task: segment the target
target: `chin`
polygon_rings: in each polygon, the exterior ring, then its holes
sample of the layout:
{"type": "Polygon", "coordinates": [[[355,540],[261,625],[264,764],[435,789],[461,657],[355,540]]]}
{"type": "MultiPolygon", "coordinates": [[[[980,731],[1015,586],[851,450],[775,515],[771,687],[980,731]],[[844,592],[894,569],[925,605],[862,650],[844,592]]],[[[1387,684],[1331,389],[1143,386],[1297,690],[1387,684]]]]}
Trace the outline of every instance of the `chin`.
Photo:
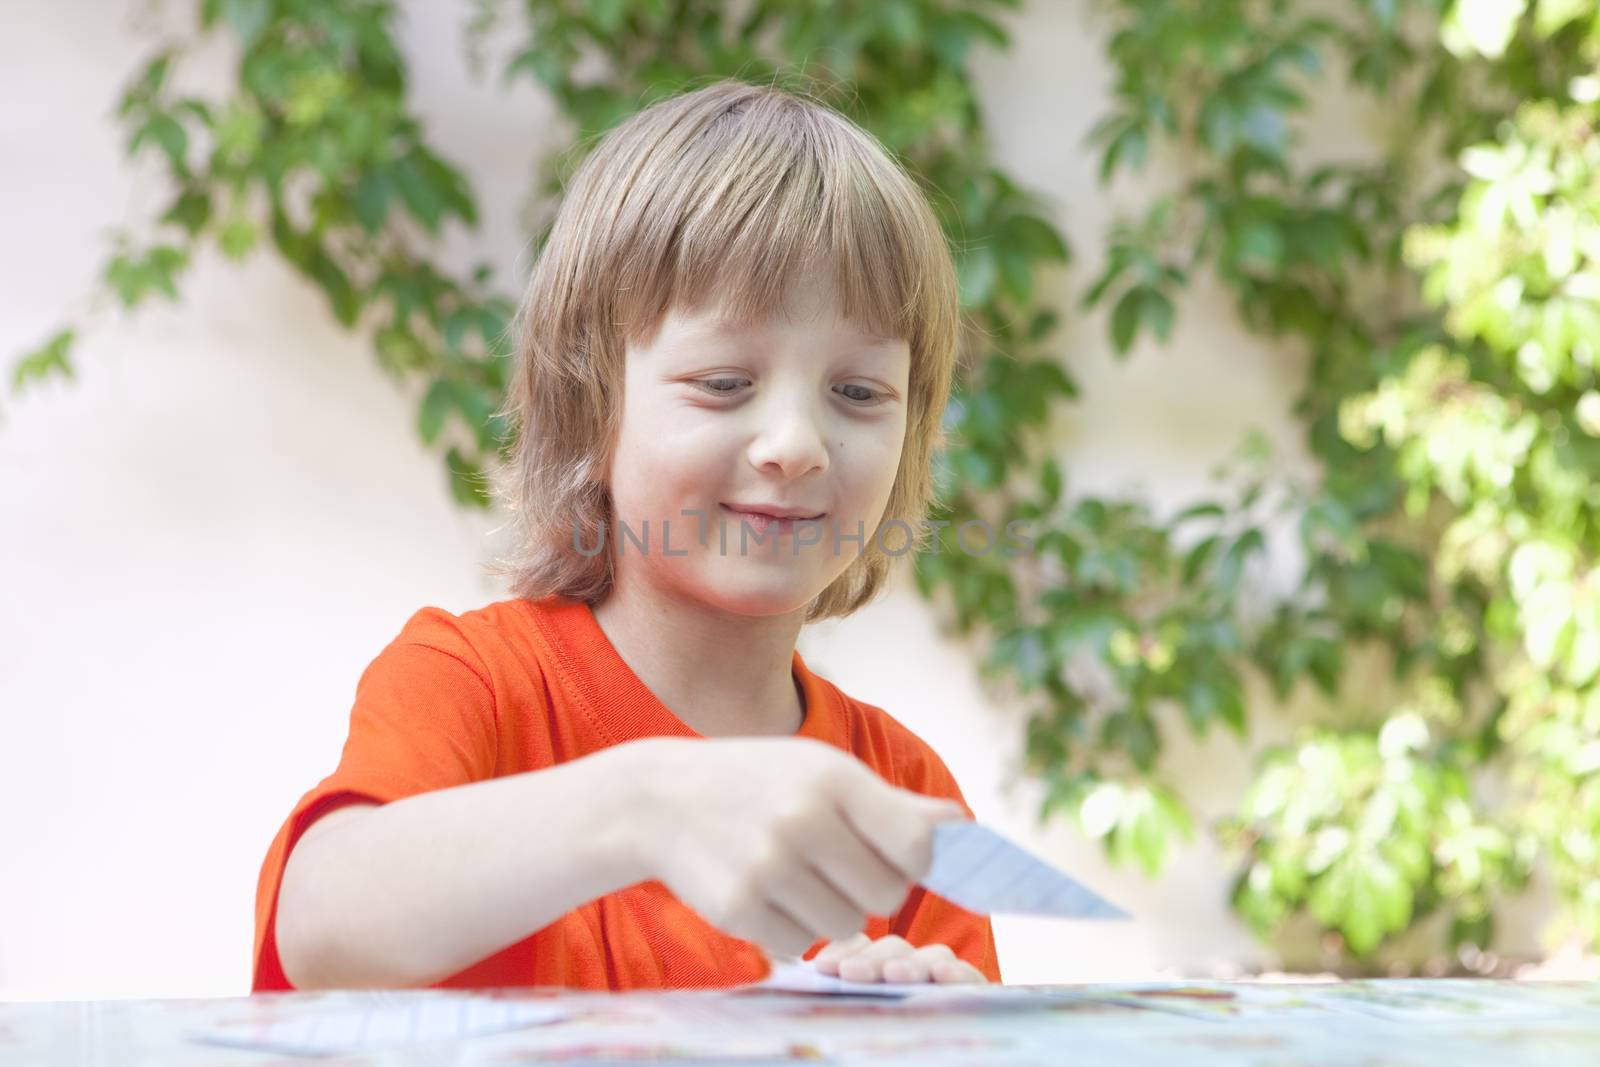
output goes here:
{"type": "Polygon", "coordinates": [[[811,581],[786,580],[744,581],[723,577],[709,579],[701,585],[701,596],[706,602],[731,613],[753,617],[769,617],[802,612],[827,587],[811,581]]]}

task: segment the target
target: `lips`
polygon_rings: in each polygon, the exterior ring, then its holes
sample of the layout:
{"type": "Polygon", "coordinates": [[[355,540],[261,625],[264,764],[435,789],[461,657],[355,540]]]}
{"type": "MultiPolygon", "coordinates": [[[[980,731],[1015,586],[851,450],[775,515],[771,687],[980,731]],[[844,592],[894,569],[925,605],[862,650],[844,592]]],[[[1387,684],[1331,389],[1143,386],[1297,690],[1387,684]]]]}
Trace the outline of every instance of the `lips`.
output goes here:
{"type": "Polygon", "coordinates": [[[725,508],[739,514],[745,514],[777,519],[808,520],[822,517],[825,513],[796,508],[790,508],[761,505],[757,506],[748,506],[724,504],[725,508]]]}
{"type": "Polygon", "coordinates": [[[753,529],[758,536],[763,536],[772,531],[779,535],[788,536],[796,533],[799,528],[797,524],[821,518],[826,513],[797,511],[796,517],[777,517],[766,511],[741,510],[725,504],[722,509],[736,517],[738,523],[749,529],[753,529]]]}

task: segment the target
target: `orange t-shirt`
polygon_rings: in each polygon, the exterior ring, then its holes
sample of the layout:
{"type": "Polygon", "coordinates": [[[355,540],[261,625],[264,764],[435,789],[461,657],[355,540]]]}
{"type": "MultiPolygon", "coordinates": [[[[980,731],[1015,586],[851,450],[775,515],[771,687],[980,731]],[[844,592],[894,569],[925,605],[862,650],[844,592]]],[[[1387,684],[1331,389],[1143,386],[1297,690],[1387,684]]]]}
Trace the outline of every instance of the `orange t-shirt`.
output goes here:
{"type": "MultiPolygon", "coordinates": [[[[292,990],[280,964],[273,933],[278,894],[289,852],[315,818],[355,799],[386,803],[416,794],[544,768],[621,743],[656,736],[699,737],[648,689],[617,653],[586,603],[560,598],[533,601],[517,597],[458,615],[430,607],[419,610],[364,672],[358,684],[347,738],[338,768],[299,800],[270,846],[258,879],[252,991],[292,990]]],[[[602,990],[677,987],[723,987],[763,979],[770,969],[759,946],[723,933],[678,900],[660,881],[645,881],[587,902],[543,928],[433,985],[437,987],[560,986],[602,990]]],[[[949,770],[924,742],[880,709],[854,700],[808,670],[796,650],[792,669],[804,692],[806,715],[798,734],[848,750],[896,786],[965,803],[949,770]]],[[[895,932],[915,945],[944,943],[994,981],[1001,980],[990,922],[916,886],[893,917],[871,918],[865,932],[875,939],[895,932]]]]}

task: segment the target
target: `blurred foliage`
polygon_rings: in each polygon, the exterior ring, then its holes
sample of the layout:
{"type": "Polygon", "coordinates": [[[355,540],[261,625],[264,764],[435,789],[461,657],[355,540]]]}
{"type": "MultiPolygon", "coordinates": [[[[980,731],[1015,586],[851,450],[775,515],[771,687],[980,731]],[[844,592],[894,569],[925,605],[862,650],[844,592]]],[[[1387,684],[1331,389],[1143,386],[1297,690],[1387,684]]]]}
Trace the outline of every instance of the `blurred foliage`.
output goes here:
{"type": "MultiPolygon", "coordinates": [[[[157,295],[176,301],[184,274],[201,251],[214,245],[227,258],[240,261],[267,246],[323,292],[336,321],[371,336],[378,362],[394,379],[426,382],[416,424],[424,441],[440,448],[456,499],[469,505],[487,503],[482,473],[486,455],[505,446],[505,426],[493,418],[509,374],[506,328],[514,303],[491,285],[487,266],[458,279],[434,265],[438,236],[448,223],[476,225],[477,203],[462,172],[429,147],[405,100],[406,68],[393,39],[393,6],[370,0],[203,0],[196,13],[201,32],[227,28],[239,47],[235,86],[220,100],[185,94],[173,88],[173,70],[194,42],[160,48],[132,81],[117,107],[131,156],[153,156],[164,169],[172,195],[164,211],[137,233],[120,233],[101,277],[122,308],[135,309],[157,295]]],[[[14,390],[54,374],[72,375],[75,329],[66,329],[16,364],[14,390]]]]}
{"type": "MultiPolygon", "coordinates": [[[[1383,943],[1443,907],[1449,947],[1491,945],[1495,904],[1524,886],[1539,855],[1549,858],[1568,925],[1592,948],[1600,938],[1595,842],[1600,802],[1600,611],[1596,345],[1594,107],[1600,24],[1594,4],[1370,0],[1329,17],[1322,6],[1284,2],[1177,4],[1109,2],[1117,105],[1095,131],[1106,182],[1162,151],[1174,180],[1143,215],[1113,226],[1104,270],[1086,292],[1087,305],[1111,302],[1111,341],[1125,353],[1142,333],[1167,338],[1182,288],[1204,267],[1226,286],[1246,327],[1310,361],[1298,407],[1321,480],[1280,486],[1307,562],[1299,588],[1267,605],[1262,625],[1246,625],[1243,601],[1224,604],[1245,638],[1195,649],[1197,661],[1252,662],[1286,700],[1302,678],[1322,692],[1316,719],[1295,744],[1267,752],[1241,810],[1214,827],[1244,855],[1233,904],[1262,935],[1282,932],[1293,915],[1308,916],[1362,969],[1383,943]],[[1362,162],[1302,165],[1300,143],[1335,67],[1343,67],[1345,107],[1369,101],[1379,136],[1362,162]],[[1373,649],[1393,668],[1376,686],[1345,681],[1347,660],[1373,649]]],[[[1184,564],[1174,606],[1214,580],[1175,553],[1164,566],[1184,564]]],[[[1148,613],[1139,633],[1187,632],[1212,614],[1167,618],[1148,613]]],[[[1225,503],[1214,512],[1220,532],[1236,530],[1241,509],[1225,503]]]]}
{"type": "MultiPolygon", "coordinates": [[[[1600,250],[1595,130],[1600,15],[1577,0],[1368,0],[1340,7],[1276,0],[1098,0],[1114,81],[1111,109],[1091,135],[1103,184],[1154,171],[1146,210],[1114,221],[1081,306],[1104,310],[1116,354],[1176,338],[1185,289],[1198,278],[1219,281],[1245,327],[1307,368],[1297,408],[1318,473],[1310,480],[1283,473],[1261,433],[1247,432],[1210,498],[1161,518],[1142,503],[1071,493],[1048,436],[1077,387],[1052,347],[1068,250],[1050,207],[995,167],[969,71],[974,48],[1009,45],[1000,14],[1021,0],[472,0],[466,40],[475,63],[508,26],[523,42],[498,60],[504,79],[548,92],[572,127],[572,149],[543,160],[535,192],[548,214],[569,171],[601,132],[657,99],[722,75],[785,85],[821,98],[870,130],[928,184],[957,257],[963,303],[978,335],[947,414],[938,549],[916,557],[916,583],[981,650],[983,675],[1027,702],[1026,769],[1043,787],[1042,816],[1070,815],[1116,859],[1157,875],[1196,823],[1176,772],[1161,759],[1174,732],[1246,742],[1253,684],[1315,718],[1293,743],[1268,751],[1238,811],[1210,828],[1241,855],[1234,907],[1264,937],[1304,916],[1361,972],[1389,940],[1443,909],[1450,945],[1491,945],[1495,905],[1523,886],[1541,856],[1558,884],[1565,925],[1600,943],[1600,525],[1600,398],[1594,373],[1600,250]],[[1360,161],[1307,165],[1302,140],[1327,95],[1370,113],[1381,132],[1360,161]],[[964,551],[960,525],[1028,521],[1033,552],[964,551]],[[1295,588],[1275,594],[1262,579],[1280,530],[1304,563],[1295,588]],[[1375,655],[1387,676],[1363,680],[1355,666],[1375,655]]],[[[463,505],[486,506],[483,467],[509,444],[493,416],[506,383],[509,294],[484,266],[461,278],[438,265],[445,228],[476,225],[477,199],[461,171],[431,147],[409,106],[392,5],[374,0],[203,0],[198,27],[229,32],[240,50],[234,85],[218,98],[179,94],[168,77],[193,42],[162,48],[132,82],[119,107],[130,154],[159,159],[173,194],[161,218],[117,239],[102,280],[124,307],[178,295],[185,270],[210,245],[236,260],[268,247],[325,293],[332,316],[370,339],[381,367],[419,392],[417,423],[463,505]]],[[[14,390],[72,370],[78,325],[63,329],[15,365],[14,390]]]]}
{"type": "Polygon", "coordinates": [[[1456,745],[1432,745],[1427,720],[1418,712],[1393,714],[1378,732],[1317,730],[1299,746],[1270,750],[1237,818],[1225,821],[1224,830],[1247,839],[1254,858],[1235,891],[1235,905],[1247,921],[1262,931],[1280,927],[1293,909],[1304,908],[1324,929],[1337,930],[1351,951],[1362,956],[1443,904],[1452,909],[1451,939],[1486,944],[1494,901],[1506,887],[1524,885],[1530,872],[1532,841],[1476,816],[1469,778],[1472,764],[1456,745]]]}

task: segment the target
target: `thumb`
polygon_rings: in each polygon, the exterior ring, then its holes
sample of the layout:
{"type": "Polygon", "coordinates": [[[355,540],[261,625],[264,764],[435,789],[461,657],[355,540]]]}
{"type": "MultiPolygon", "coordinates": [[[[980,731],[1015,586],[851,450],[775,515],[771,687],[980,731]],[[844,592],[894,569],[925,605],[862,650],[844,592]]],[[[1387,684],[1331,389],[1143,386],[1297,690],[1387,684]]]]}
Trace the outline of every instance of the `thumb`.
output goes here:
{"type": "Polygon", "coordinates": [[[968,815],[962,805],[952,799],[912,793],[916,799],[913,806],[931,823],[967,819],[968,815]]]}

